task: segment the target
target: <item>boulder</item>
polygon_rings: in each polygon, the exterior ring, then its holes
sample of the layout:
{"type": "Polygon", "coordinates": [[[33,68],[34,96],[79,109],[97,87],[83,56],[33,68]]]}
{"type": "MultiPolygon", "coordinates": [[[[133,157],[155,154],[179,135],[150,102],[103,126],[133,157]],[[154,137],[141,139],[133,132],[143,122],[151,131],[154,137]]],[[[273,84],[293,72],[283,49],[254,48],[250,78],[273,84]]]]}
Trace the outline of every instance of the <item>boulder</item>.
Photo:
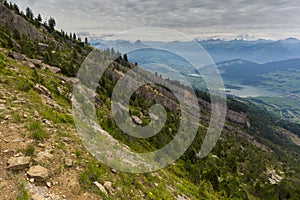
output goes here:
{"type": "Polygon", "coordinates": [[[47,69],[53,73],[57,73],[61,72],[61,69],[56,67],[51,66],[43,63],[42,65],[42,69],[47,69]]]}
{"type": "Polygon", "coordinates": [[[8,160],[9,167],[8,165],[7,169],[12,170],[22,170],[29,166],[31,158],[29,157],[13,157],[8,160]]]}
{"type": "Polygon", "coordinates": [[[42,60],[34,59],[27,59],[27,61],[33,63],[35,66],[40,67],[42,64],[42,60]]]}
{"type": "Polygon", "coordinates": [[[25,56],[16,52],[10,51],[8,54],[8,56],[17,60],[24,60],[25,58],[25,56]]]}
{"type": "Polygon", "coordinates": [[[49,176],[48,169],[45,168],[39,165],[34,166],[30,167],[30,168],[27,172],[28,176],[31,178],[33,178],[38,181],[43,181],[49,176]]]}

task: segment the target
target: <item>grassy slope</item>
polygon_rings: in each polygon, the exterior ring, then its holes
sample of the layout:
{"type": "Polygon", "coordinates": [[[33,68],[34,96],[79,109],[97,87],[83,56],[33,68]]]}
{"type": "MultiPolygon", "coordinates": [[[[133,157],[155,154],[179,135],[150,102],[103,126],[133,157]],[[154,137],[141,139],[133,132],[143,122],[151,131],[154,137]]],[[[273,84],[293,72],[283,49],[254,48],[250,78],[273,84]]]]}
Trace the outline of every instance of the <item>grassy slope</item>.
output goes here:
{"type": "MultiPolygon", "coordinates": [[[[8,37],[18,42],[12,31],[2,28],[0,40],[2,45],[0,61],[1,91],[9,98],[3,98],[5,109],[1,114],[1,121],[4,121],[1,132],[6,133],[9,127],[17,127],[22,136],[26,141],[15,150],[35,157],[47,148],[54,157],[53,159],[46,159],[38,163],[52,170],[50,179],[60,181],[62,185],[49,188],[52,194],[61,192],[66,195],[68,199],[77,199],[89,190],[92,199],[94,193],[108,199],[173,199],[179,195],[185,195],[191,199],[241,199],[274,199],[291,196],[297,199],[300,192],[297,186],[299,182],[299,154],[293,153],[299,150],[286,138],[277,134],[271,129],[273,121],[269,120],[270,116],[262,112],[258,114],[256,109],[252,110],[244,105],[240,105],[249,112],[253,128],[249,131],[244,125],[228,122],[219,142],[210,155],[203,160],[196,158],[195,154],[199,149],[206,129],[199,128],[199,133],[190,149],[173,165],[154,173],[138,174],[129,174],[120,172],[114,173],[107,167],[93,159],[84,149],[76,135],[70,111],[71,104],[67,97],[71,87],[66,83],[62,83],[60,76],[38,68],[34,70],[27,68],[22,62],[12,59],[7,56],[8,49],[16,50],[15,47],[8,47],[8,37]],[[62,109],[55,109],[44,102],[42,97],[32,87],[37,83],[44,85],[53,94],[52,98],[62,109]],[[270,185],[266,172],[267,168],[273,168],[284,173],[284,181],[277,185],[270,185]],[[104,180],[113,182],[111,194],[107,197],[92,185],[94,180],[104,184],[104,180]],[[62,180],[72,172],[78,184],[73,188],[62,180]],[[61,160],[61,152],[65,153],[66,159],[73,159],[73,166],[68,167],[61,160]],[[26,104],[14,104],[16,100],[26,101],[26,104]],[[44,118],[48,120],[54,127],[43,123],[44,118]],[[254,141],[243,134],[255,136],[254,141]],[[38,113],[38,117],[35,117],[35,109],[38,113]]],[[[56,48],[49,43],[49,49],[41,52],[33,50],[38,49],[35,42],[20,37],[19,42],[23,48],[19,51],[33,58],[43,58],[44,62],[63,68],[66,75],[73,75],[56,60],[68,62],[71,70],[76,69],[84,57],[89,52],[90,46],[82,47],[79,42],[68,40],[56,32],[47,36],[55,39],[60,44],[56,48]],[[76,54],[71,54],[76,48],[76,54]],[[33,48],[26,51],[28,46],[33,48]],[[52,60],[47,58],[52,56],[52,60]]],[[[138,150],[144,150],[150,147],[163,145],[164,140],[137,141],[125,137],[112,122],[104,121],[104,116],[108,115],[109,105],[101,108],[98,116],[101,125],[116,138],[138,150]]],[[[105,86],[101,97],[104,102],[109,102],[110,89],[114,83],[105,78],[105,86]]],[[[26,178],[22,173],[12,174],[4,169],[3,174],[11,176],[8,180],[12,182],[16,180],[26,183],[26,178]]],[[[5,187],[1,187],[1,195],[11,191],[5,187]]],[[[19,187],[19,195],[26,194],[23,187],[19,187]]],[[[141,106],[145,99],[141,97],[138,102],[141,106]]],[[[8,158],[5,154],[0,154],[4,161],[8,158]]],[[[9,143],[1,143],[4,150],[9,143]]],[[[136,105],[132,108],[138,110],[140,106],[136,105]]],[[[174,122],[169,121],[169,126],[174,122]]]]}

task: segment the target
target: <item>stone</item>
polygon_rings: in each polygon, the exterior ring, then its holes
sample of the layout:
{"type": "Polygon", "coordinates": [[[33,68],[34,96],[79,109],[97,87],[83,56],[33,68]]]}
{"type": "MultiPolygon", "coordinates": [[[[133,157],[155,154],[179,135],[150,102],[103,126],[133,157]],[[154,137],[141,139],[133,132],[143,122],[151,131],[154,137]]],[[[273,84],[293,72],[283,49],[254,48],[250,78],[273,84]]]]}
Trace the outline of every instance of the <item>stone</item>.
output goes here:
{"type": "Polygon", "coordinates": [[[65,164],[67,167],[72,167],[73,163],[72,159],[66,159],[65,164]]]}
{"type": "Polygon", "coordinates": [[[34,90],[38,92],[40,94],[42,94],[51,98],[51,94],[49,90],[44,86],[39,84],[37,84],[34,86],[34,90]]]}
{"type": "Polygon", "coordinates": [[[12,143],[17,143],[24,142],[26,140],[23,138],[18,138],[14,140],[13,139],[12,143]]]}
{"type": "Polygon", "coordinates": [[[117,173],[117,170],[115,169],[111,169],[112,174],[113,173],[117,173]]]}
{"type": "Polygon", "coordinates": [[[140,125],[143,123],[141,119],[140,118],[136,116],[132,116],[133,121],[137,124],[140,125]]]}
{"type": "Polygon", "coordinates": [[[51,66],[43,63],[42,66],[43,69],[47,69],[53,73],[57,73],[61,72],[61,69],[56,67],[51,66]]]}
{"type": "Polygon", "coordinates": [[[24,64],[31,69],[34,69],[36,67],[33,63],[29,61],[25,61],[24,64]]]}
{"type": "Polygon", "coordinates": [[[42,63],[42,61],[41,60],[33,59],[27,59],[28,62],[30,62],[36,66],[40,67],[42,63]]]}
{"type": "Polygon", "coordinates": [[[49,189],[51,186],[51,182],[46,182],[46,185],[49,189]]]}
{"type": "Polygon", "coordinates": [[[48,169],[45,168],[39,165],[34,166],[30,167],[30,168],[27,172],[28,176],[35,179],[35,180],[39,181],[43,181],[49,176],[48,169]]]}
{"type": "Polygon", "coordinates": [[[43,50],[49,47],[49,45],[42,43],[38,43],[39,47],[43,50]]]}
{"type": "Polygon", "coordinates": [[[33,196],[32,194],[32,199],[35,200],[45,200],[45,197],[42,195],[38,194],[34,194],[33,196]]]}
{"type": "Polygon", "coordinates": [[[34,117],[37,118],[39,117],[39,115],[38,111],[35,110],[34,113],[34,117]]]}
{"type": "Polygon", "coordinates": [[[13,156],[15,157],[19,157],[24,156],[23,153],[18,153],[13,156]]]}
{"type": "Polygon", "coordinates": [[[39,152],[37,155],[37,156],[36,160],[39,161],[43,161],[45,159],[52,159],[53,157],[54,156],[47,151],[43,151],[45,152],[39,152]]]}
{"type": "Polygon", "coordinates": [[[9,167],[8,165],[7,169],[12,170],[22,170],[29,166],[31,158],[29,157],[13,157],[8,160],[9,167]]]}
{"type": "Polygon", "coordinates": [[[8,56],[17,60],[24,60],[25,58],[25,56],[21,54],[11,51],[8,53],[8,56]]]}
{"type": "Polygon", "coordinates": [[[45,119],[43,119],[43,123],[47,125],[51,125],[51,122],[49,120],[45,119]]]}
{"type": "Polygon", "coordinates": [[[68,83],[73,85],[74,84],[78,83],[79,81],[79,79],[78,78],[70,77],[66,77],[65,76],[61,77],[62,80],[68,83]]]}
{"type": "Polygon", "coordinates": [[[106,195],[108,195],[108,194],[104,186],[99,183],[100,182],[94,181],[96,182],[93,182],[96,187],[102,192],[106,195]]]}
{"type": "Polygon", "coordinates": [[[31,183],[35,183],[33,182],[35,181],[34,178],[33,178],[29,179],[30,184],[31,183]]]}
{"type": "Polygon", "coordinates": [[[112,188],[112,182],[109,181],[105,181],[104,184],[104,188],[105,186],[106,190],[110,191],[112,188]]]}

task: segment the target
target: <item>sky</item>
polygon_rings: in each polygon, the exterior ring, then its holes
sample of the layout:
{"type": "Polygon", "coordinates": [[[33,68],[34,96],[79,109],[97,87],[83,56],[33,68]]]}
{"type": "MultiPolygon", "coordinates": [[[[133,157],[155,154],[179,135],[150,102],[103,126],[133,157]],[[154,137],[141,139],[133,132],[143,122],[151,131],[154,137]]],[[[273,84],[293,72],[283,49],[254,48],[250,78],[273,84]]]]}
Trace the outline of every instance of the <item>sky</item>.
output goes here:
{"type": "MultiPolygon", "coordinates": [[[[300,1],[296,0],[217,0],[174,0],[170,1],[162,0],[86,0],[82,1],[66,0],[49,0],[45,1],[31,0],[12,0],[12,2],[17,3],[21,9],[25,10],[27,6],[31,8],[36,16],[40,12],[45,19],[51,16],[55,18],[57,23],[57,29],[62,29],[68,32],[83,33],[104,37],[131,29],[146,27],[160,27],[175,30],[197,39],[218,38],[222,38],[231,39],[236,38],[253,39],[257,38],[274,39],[281,39],[289,37],[293,37],[300,38],[300,1]]],[[[167,36],[162,36],[161,40],[166,40],[167,36]]]]}

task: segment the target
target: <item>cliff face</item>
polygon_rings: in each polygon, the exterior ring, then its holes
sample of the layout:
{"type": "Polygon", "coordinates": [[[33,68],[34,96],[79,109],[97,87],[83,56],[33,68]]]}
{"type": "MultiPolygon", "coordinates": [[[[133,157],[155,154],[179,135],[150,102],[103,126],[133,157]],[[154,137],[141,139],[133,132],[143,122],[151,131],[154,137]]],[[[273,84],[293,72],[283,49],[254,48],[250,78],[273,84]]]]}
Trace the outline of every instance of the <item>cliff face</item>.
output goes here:
{"type": "Polygon", "coordinates": [[[42,41],[46,39],[45,34],[40,33],[39,30],[29,23],[21,16],[15,13],[11,10],[7,8],[2,4],[0,2],[0,26],[9,28],[11,30],[16,30],[21,34],[19,35],[23,35],[32,40],[37,40],[42,41]]]}
{"type": "Polygon", "coordinates": [[[247,114],[242,112],[238,112],[228,109],[227,112],[227,119],[234,122],[241,124],[247,124],[248,127],[249,125],[248,126],[249,121],[247,119],[247,114]]]}

